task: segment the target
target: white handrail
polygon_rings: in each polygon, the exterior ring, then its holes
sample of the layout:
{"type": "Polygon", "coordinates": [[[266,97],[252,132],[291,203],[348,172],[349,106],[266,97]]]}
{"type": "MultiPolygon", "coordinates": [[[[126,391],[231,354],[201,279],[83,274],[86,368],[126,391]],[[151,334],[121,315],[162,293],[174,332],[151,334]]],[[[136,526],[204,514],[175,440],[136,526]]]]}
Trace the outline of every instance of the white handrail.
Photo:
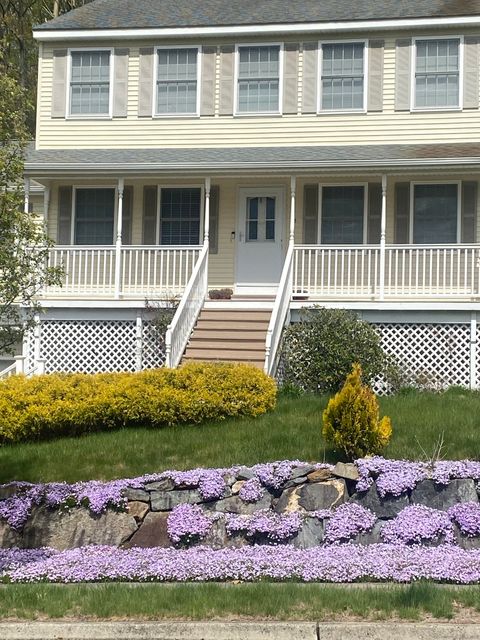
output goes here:
{"type": "Polygon", "coordinates": [[[283,329],[287,321],[290,308],[290,303],[292,295],[293,267],[294,246],[290,243],[286,256],[275,301],[274,306],[267,331],[265,346],[265,358],[264,371],[269,375],[274,375],[278,359],[278,350],[280,343],[283,329]]]}
{"type": "Polygon", "coordinates": [[[167,330],[165,339],[166,351],[166,359],[165,366],[171,368],[176,368],[179,364],[192,331],[204,303],[207,292],[208,282],[208,241],[206,241],[203,246],[201,253],[193,272],[183,294],[180,304],[177,309],[173,319],[167,330]]]}
{"type": "Polygon", "coordinates": [[[17,366],[16,362],[1,371],[0,372],[0,380],[6,379],[16,374],[17,372],[17,366]]]}

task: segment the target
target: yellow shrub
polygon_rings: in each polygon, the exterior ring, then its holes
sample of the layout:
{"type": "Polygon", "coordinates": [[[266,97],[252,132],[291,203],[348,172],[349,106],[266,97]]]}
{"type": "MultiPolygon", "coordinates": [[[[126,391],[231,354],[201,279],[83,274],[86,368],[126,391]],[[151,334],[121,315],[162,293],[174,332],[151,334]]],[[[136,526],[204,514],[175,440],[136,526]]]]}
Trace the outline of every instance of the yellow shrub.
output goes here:
{"type": "Polygon", "coordinates": [[[350,459],[379,453],[389,442],[392,432],[390,417],[379,418],[379,406],[375,395],[369,387],[363,384],[361,378],[362,372],[360,364],[353,364],[352,372],[348,375],[343,387],[335,396],[331,398],[323,414],[323,435],[326,441],[331,442],[335,448],[343,450],[350,459]]]}
{"type": "Polygon", "coordinates": [[[209,420],[241,415],[257,416],[273,408],[276,401],[276,383],[257,368],[248,365],[192,363],[175,370],[163,369],[132,373],[84,374],[53,374],[29,378],[14,376],[0,383],[0,443],[32,440],[61,435],[73,435],[128,426],[161,426],[188,423],[199,423],[209,420]]]}

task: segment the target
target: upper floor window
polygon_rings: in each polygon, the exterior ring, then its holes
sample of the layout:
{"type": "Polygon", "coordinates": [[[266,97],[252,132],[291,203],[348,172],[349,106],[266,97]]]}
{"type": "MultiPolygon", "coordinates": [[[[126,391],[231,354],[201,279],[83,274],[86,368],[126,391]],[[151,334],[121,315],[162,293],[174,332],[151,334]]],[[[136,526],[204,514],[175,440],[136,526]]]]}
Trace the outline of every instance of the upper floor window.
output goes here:
{"type": "Polygon", "coordinates": [[[321,93],[320,110],[364,110],[365,58],[365,42],[355,42],[353,43],[325,43],[321,45],[321,93]]]}
{"type": "Polygon", "coordinates": [[[108,116],[110,112],[111,56],[111,50],[100,50],[96,51],[71,51],[70,87],[70,115],[99,115],[108,116]]]}
{"type": "Polygon", "coordinates": [[[460,106],[460,40],[456,38],[444,38],[442,39],[434,39],[416,40],[415,44],[414,85],[414,108],[454,108],[460,106]]]}
{"type": "Polygon", "coordinates": [[[160,48],[157,52],[157,87],[156,110],[157,115],[174,114],[198,114],[198,48],[180,48],[166,49],[160,48]]]}
{"type": "Polygon", "coordinates": [[[280,45],[271,46],[238,46],[237,101],[237,113],[278,113],[280,109],[280,45]]]}

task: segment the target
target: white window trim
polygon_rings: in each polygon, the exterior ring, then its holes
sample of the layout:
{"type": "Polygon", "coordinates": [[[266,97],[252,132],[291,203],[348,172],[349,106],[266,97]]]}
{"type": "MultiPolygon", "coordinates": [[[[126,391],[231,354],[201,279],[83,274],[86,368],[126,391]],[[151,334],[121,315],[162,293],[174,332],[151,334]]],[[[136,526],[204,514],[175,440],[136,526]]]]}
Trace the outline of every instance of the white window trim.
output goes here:
{"type": "Polygon", "coordinates": [[[113,98],[114,68],[115,60],[114,49],[111,47],[76,47],[67,49],[68,62],[67,67],[66,96],[67,114],[66,119],[78,120],[91,119],[100,119],[105,120],[113,118],[113,98]],[[71,114],[71,86],[72,64],[72,53],[90,52],[100,52],[107,51],[110,53],[109,78],[109,109],[107,114],[71,114]]]}
{"type": "Polygon", "coordinates": [[[243,43],[235,45],[234,78],[234,88],[233,97],[234,105],[233,116],[238,117],[283,116],[283,81],[284,59],[284,42],[254,42],[252,43],[243,43]],[[241,48],[247,48],[250,47],[279,47],[279,101],[278,110],[274,111],[247,112],[239,111],[238,106],[238,102],[239,94],[238,90],[239,74],[239,53],[241,48]]]}
{"type": "Polygon", "coordinates": [[[196,247],[201,246],[203,241],[204,219],[205,197],[205,184],[171,184],[157,184],[157,213],[156,218],[155,241],[158,246],[172,248],[188,246],[189,247],[196,247]],[[200,189],[200,215],[199,236],[199,240],[198,244],[186,245],[165,245],[160,243],[161,201],[161,193],[162,189],[200,189]]]}
{"type": "Polygon", "coordinates": [[[317,115],[330,114],[367,113],[367,107],[368,70],[369,41],[365,39],[350,39],[346,40],[323,40],[318,42],[318,71],[317,75],[318,79],[317,104],[317,115]],[[363,67],[363,104],[361,108],[335,109],[322,109],[322,89],[323,55],[323,45],[332,44],[354,44],[359,43],[364,44],[363,67]]]}
{"type": "Polygon", "coordinates": [[[104,246],[109,247],[115,246],[118,211],[118,185],[108,184],[97,185],[73,185],[72,194],[72,205],[71,226],[70,241],[72,246],[84,248],[89,247],[96,248],[100,248],[104,246]],[[110,189],[114,191],[114,225],[112,243],[111,245],[87,245],[81,244],[79,245],[75,244],[76,210],[76,194],[78,190],[92,190],[94,189],[110,189]]]}
{"type": "Polygon", "coordinates": [[[201,71],[203,59],[203,47],[198,45],[177,45],[174,44],[170,45],[155,46],[154,50],[154,63],[152,101],[152,118],[156,119],[163,118],[191,118],[200,117],[201,93],[201,71]],[[158,94],[157,90],[158,72],[158,52],[161,50],[176,50],[179,49],[197,49],[197,73],[196,108],[196,112],[180,113],[162,113],[157,111],[157,106],[158,94]]]}
{"type": "Polygon", "coordinates": [[[317,243],[322,246],[328,247],[341,246],[360,246],[355,244],[322,244],[322,223],[323,187],[363,187],[364,189],[363,225],[363,232],[362,245],[366,245],[368,236],[368,182],[358,182],[356,183],[319,183],[318,187],[318,218],[317,239],[317,243]]]}
{"type": "Polygon", "coordinates": [[[463,35],[451,35],[443,36],[420,36],[412,38],[410,68],[411,66],[410,89],[410,112],[427,112],[450,111],[463,111],[463,105],[464,66],[464,39],[463,35]],[[415,80],[416,74],[416,64],[417,42],[427,40],[459,40],[459,103],[457,106],[419,107],[415,106],[416,98],[416,84],[415,80]]]}
{"type": "MultiPolygon", "coordinates": [[[[419,247],[426,245],[414,243],[413,239],[414,231],[414,201],[415,203],[414,190],[415,186],[420,185],[457,185],[457,214],[456,237],[455,245],[461,243],[461,222],[462,200],[462,181],[448,180],[450,181],[438,180],[432,180],[430,181],[410,181],[410,195],[409,218],[409,244],[419,247]]],[[[440,246],[443,244],[451,244],[449,243],[428,243],[428,246],[435,244],[440,246]]]]}

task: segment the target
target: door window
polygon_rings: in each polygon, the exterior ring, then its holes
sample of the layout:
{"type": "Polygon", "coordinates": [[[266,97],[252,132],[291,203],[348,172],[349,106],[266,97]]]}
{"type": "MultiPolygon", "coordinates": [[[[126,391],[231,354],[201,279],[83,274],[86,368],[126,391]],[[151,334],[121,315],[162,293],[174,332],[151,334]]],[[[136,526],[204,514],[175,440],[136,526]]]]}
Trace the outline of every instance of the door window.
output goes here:
{"type": "Polygon", "coordinates": [[[247,204],[246,227],[246,242],[275,242],[275,197],[268,197],[247,197],[247,204]]]}

